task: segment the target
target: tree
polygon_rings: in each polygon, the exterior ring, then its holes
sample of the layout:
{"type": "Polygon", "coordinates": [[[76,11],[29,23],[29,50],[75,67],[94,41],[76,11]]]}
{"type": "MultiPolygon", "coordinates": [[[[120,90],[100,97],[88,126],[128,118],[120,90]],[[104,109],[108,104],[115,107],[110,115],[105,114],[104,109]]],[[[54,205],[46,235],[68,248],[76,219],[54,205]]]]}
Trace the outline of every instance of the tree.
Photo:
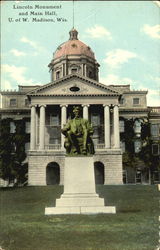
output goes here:
{"type": "Polygon", "coordinates": [[[16,173],[16,177],[17,181],[18,184],[22,184],[26,182],[26,176],[28,169],[28,164],[23,161],[26,159],[25,146],[26,141],[27,143],[27,136],[25,132],[25,119],[16,121],[16,132],[13,139],[15,147],[14,158],[14,169],[16,173]]]}
{"type": "Polygon", "coordinates": [[[0,129],[0,135],[1,133],[0,142],[0,178],[6,180],[10,183],[11,181],[16,180],[17,185],[25,183],[27,178],[28,165],[25,161],[26,157],[25,148],[25,143],[29,141],[28,135],[25,132],[25,120],[19,120],[15,121],[16,125],[16,132],[12,134],[10,132],[10,122],[14,120],[8,118],[6,119],[1,120],[0,129]]]}
{"type": "Polygon", "coordinates": [[[126,168],[130,167],[134,168],[136,167],[137,159],[135,156],[134,149],[134,139],[135,135],[134,128],[134,120],[132,119],[126,120],[128,119],[124,119],[125,124],[125,128],[124,133],[121,133],[121,141],[124,141],[125,143],[125,152],[123,154],[123,164],[124,168],[126,168]]]}
{"type": "Polygon", "coordinates": [[[1,120],[0,127],[0,166],[0,178],[5,179],[3,180],[8,180],[9,184],[15,178],[14,165],[13,144],[13,137],[10,133],[10,125],[11,119],[8,118],[6,119],[1,120]]]}
{"type": "MultiPolygon", "coordinates": [[[[150,126],[149,122],[144,122],[141,127],[141,131],[142,147],[140,153],[139,151],[138,157],[144,162],[147,169],[149,170],[150,176],[152,179],[153,173],[154,171],[159,169],[160,171],[160,160],[158,155],[153,155],[152,150],[152,146],[153,142],[150,131],[150,126]]],[[[159,141],[158,143],[160,143],[159,141]]]]}

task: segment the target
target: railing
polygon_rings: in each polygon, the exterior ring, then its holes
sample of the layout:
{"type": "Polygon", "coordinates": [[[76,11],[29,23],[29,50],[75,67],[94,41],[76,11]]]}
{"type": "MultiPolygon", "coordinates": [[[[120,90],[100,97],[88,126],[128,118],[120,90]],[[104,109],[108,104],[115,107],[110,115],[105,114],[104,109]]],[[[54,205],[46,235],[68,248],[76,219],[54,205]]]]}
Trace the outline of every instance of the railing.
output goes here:
{"type": "Polygon", "coordinates": [[[160,107],[150,107],[151,111],[151,113],[160,113],[160,107]]]}
{"type": "Polygon", "coordinates": [[[97,144],[96,146],[95,144],[95,149],[104,149],[105,148],[105,144],[97,144]]]}
{"type": "Polygon", "coordinates": [[[61,144],[48,144],[50,145],[45,145],[45,150],[60,150],[61,148],[61,144]]]}
{"type": "MultiPolygon", "coordinates": [[[[47,144],[49,145],[45,145],[45,150],[61,150],[61,144],[47,144]]],[[[95,149],[104,149],[105,148],[105,144],[96,144],[94,145],[95,149]]],[[[39,145],[36,145],[36,150],[39,150],[39,145]]]]}

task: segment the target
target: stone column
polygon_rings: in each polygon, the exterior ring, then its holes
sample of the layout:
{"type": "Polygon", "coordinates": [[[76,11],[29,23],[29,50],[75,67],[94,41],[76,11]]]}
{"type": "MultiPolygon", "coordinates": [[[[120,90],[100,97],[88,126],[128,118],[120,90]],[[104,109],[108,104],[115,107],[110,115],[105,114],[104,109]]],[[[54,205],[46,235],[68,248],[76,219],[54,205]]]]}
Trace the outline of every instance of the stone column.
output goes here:
{"type": "Polygon", "coordinates": [[[40,122],[39,127],[40,125],[39,134],[39,148],[40,150],[44,150],[45,148],[45,107],[47,106],[43,105],[41,106],[40,107],[40,122]]]}
{"type": "Polygon", "coordinates": [[[84,64],[82,62],[81,68],[82,72],[82,76],[84,76],[84,64]]]}
{"type": "Polygon", "coordinates": [[[110,140],[111,142],[110,133],[110,107],[108,105],[104,105],[104,136],[105,148],[110,148],[110,140]]]}
{"type": "Polygon", "coordinates": [[[36,142],[36,108],[35,106],[31,106],[31,126],[30,141],[30,150],[35,150],[36,142]]]}
{"type": "Polygon", "coordinates": [[[87,67],[85,63],[84,66],[84,76],[87,76],[87,67]]]}
{"type": "Polygon", "coordinates": [[[83,118],[88,120],[88,109],[89,105],[82,105],[83,109],[83,118]]]}
{"type": "MultiPolygon", "coordinates": [[[[59,106],[61,107],[61,130],[63,128],[67,121],[67,105],[63,105],[59,106]]],[[[64,136],[61,132],[61,149],[64,150],[64,136]]]]}
{"type": "Polygon", "coordinates": [[[119,109],[118,105],[115,105],[113,109],[113,121],[114,125],[113,123],[114,133],[114,148],[120,148],[120,140],[119,125],[119,109]]]}
{"type": "Polygon", "coordinates": [[[36,146],[38,144],[39,132],[39,121],[38,110],[36,113],[36,146]]]}

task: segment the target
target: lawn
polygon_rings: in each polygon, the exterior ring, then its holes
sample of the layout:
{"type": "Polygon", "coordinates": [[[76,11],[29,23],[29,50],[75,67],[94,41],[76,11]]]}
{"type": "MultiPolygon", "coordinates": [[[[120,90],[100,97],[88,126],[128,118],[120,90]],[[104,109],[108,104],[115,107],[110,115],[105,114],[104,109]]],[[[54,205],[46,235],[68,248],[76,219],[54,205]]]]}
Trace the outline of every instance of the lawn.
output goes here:
{"type": "Polygon", "coordinates": [[[115,205],[117,210],[117,214],[81,215],[70,215],[44,216],[44,210],[46,206],[53,206],[55,203],[55,199],[59,197],[63,190],[63,186],[32,187],[14,188],[3,188],[0,190],[1,204],[1,221],[0,246],[6,250],[94,250],[155,250],[158,243],[158,218],[159,214],[158,207],[158,197],[159,193],[156,185],[135,185],[113,186],[104,186],[100,185],[96,187],[98,193],[105,198],[106,205],[115,205]]]}

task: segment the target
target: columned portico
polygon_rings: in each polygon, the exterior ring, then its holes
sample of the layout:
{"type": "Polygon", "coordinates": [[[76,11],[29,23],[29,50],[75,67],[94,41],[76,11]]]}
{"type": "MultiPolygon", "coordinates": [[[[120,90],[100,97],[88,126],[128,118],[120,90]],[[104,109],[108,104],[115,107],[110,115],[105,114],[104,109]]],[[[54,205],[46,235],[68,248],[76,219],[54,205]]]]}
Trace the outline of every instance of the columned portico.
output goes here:
{"type": "MultiPolygon", "coordinates": [[[[118,149],[120,148],[120,144],[119,123],[119,109],[118,105],[111,105],[105,104],[103,105],[102,105],[104,109],[103,117],[104,123],[104,149],[118,149]],[[111,113],[113,110],[113,132],[111,129],[111,113]],[[111,144],[111,136],[113,133],[113,144],[111,144]]],[[[31,143],[30,150],[35,150],[37,149],[36,144],[37,146],[39,140],[39,149],[40,150],[44,150],[45,148],[45,127],[46,105],[39,105],[40,109],[39,116],[37,111],[38,111],[36,107],[38,105],[33,105],[31,108],[31,135],[30,139],[31,143]],[[38,130],[39,127],[39,132],[38,130]]],[[[67,110],[68,104],[62,104],[64,105],[59,105],[61,109],[61,114],[60,112],[61,120],[61,129],[63,128],[67,121],[67,110]]],[[[89,109],[90,105],[88,104],[81,104],[83,108],[83,118],[88,120],[90,116],[89,109]]],[[[61,134],[61,150],[65,151],[64,150],[64,136],[65,135],[61,134]]]]}
{"type": "MultiPolygon", "coordinates": [[[[63,128],[67,121],[67,105],[60,105],[61,109],[61,130],[63,128]]],[[[61,149],[64,150],[64,136],[61,132],[61,149]]]]}
{"type": "Polygon", "coordinates": [[[39,134],[39,150],[44,150],[45,146],[45,107],[47,106],[43,105],[41,106],[40,107],[40,122],[39,127],[40,125],[39,134]]]}
{"type": "Polygon", "coordinates": [[[113,109],[113,118],[114,126],[113,124],[114,132],[114,147],[115,149],[119,149],[120,147],[120,142],[119,127],[119,109],[118,105],[115,105],[113,109]]]}

